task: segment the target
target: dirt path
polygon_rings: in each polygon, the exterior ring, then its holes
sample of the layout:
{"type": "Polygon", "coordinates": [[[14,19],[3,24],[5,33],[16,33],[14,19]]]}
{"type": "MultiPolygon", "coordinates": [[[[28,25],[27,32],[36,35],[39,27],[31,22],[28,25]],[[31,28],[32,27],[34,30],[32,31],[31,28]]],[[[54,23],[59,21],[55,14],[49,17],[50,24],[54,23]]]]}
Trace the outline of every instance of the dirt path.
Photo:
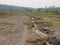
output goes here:
{"type": "Polygon", "coordinates": [[[28,31],[27,26],[23,24],[24,22],[29,20],[29,17],[24,15],[16,15],[18,16],[7,17],[9,18],[4,18],[0,19],[0,22],[7,22],[15,24],[15,26],[12,30],[14,31],[14,33],[7,36],[4,36],[0,35],[0,44],[3,45],[24,45],[26,40],[27,34],[28,36],[28,31]]]}
{"type": "Polygon", "coordinates": [[[22,37],[21,41],[16,44],[17,45],[25,45],[26,44],[26,40],[28,33],[27,27],[26,26],[24,27],[25,31],[23,31],[22,37]]]}

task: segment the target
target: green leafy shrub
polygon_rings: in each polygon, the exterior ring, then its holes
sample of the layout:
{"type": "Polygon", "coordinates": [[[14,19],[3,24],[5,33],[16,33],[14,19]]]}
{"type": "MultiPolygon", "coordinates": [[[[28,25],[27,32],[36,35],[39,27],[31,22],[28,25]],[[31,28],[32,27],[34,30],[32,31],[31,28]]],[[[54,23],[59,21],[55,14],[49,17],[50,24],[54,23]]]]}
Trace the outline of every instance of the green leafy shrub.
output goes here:
{"type": "Polygon", "coordinates": [[[51,27],[52,25],[52,23],[48,22],[42,24],[47,27],[51,27]]]}

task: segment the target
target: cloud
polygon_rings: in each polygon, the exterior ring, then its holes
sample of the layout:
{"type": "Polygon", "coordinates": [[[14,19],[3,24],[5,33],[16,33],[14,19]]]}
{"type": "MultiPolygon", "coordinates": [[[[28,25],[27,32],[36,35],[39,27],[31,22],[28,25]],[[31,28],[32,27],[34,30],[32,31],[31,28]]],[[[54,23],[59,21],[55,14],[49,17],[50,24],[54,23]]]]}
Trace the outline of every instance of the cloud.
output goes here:
{"type": "Polygon", "coordinates": [[[41,7],[50,6],[57,5],[55,6],[60,6],[60,0],[0,0],[0,4],[4,4],[15,5],[19,6],[32,7],[38,8],[41,7]]]}

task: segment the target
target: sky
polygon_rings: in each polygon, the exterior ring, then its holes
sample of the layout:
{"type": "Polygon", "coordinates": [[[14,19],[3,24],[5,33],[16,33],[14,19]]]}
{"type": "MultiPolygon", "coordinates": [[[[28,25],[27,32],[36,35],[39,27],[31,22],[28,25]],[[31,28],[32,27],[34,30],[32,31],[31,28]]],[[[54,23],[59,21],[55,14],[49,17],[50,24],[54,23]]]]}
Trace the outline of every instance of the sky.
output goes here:
{"type": "Polygon", "coordinates": [[[60,7],[60,0],[0,0],[0,4],[4,4],[17,6],[28,7],[39,8],[46,7],[47,5],[47,7],[55,5],[56,7],[60,7]]]}

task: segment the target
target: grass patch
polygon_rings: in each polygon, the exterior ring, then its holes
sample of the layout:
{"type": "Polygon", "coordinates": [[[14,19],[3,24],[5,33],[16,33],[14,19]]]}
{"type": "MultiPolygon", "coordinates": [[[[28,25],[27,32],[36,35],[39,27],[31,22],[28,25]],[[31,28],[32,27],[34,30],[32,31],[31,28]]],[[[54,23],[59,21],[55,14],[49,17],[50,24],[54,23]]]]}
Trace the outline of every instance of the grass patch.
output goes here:
{"type": "Polygon", "coordinates": [[[21,15],[24,13],[18,12],[0,12],[0,18],[4,18],[12,16],[21,15]]]}
{"type": "Polygon", "coordinates": [[[5,35],[7,35],[13,33],[12,30],[12,29],[14,26],[14,24],[7,22],[0,22],[0,34],[5,35]]]}
{"type": "MultiPolygon", "coordinates": [[[[60,23],[57,22],[60,22],[60,12],[27,12],[26,15],[28,15],[30,17],[37,17],[38,15],[38,17],[43,19],[40,20],[39,18],[39,21],[44,21],[45,18],[45,21],[48,21],[48,23],[44,23],[44,25],[50,27],[50,26],[55,27],[60,27],[60,23]]],[[[37,20],[36,19],[36,21],[37,21],[37,20]]]]}
{"type": "Polygon", "coordinates": [[[50,22],[45,22],[47,23],[43,23],[44,26],[49,27],[53,26],[54,25],[50,22]]]}
{"type": "Polygon", "coordinates": [[[0,22],[0,25],[14,25],[14,24],[7,22],[0,22]]]}
{"type": "Polygon", "coordinates": [[[32,28],[33,25],[32,22],[30,22],[26,21],[28,22],[23,23],[29,27],[27,28],[32,28]]]}
{"type": "Polygon", "coordinates": [[[60,15],[60,11],[59,13],[55,12],[26,12],[25,14],[29,16],[43,16],[46,15],[44,16],[49,15],[60,15]]]}
{"type": "MultiPolygon", "coordinates": [[[[6,18],[6,17],[15,16],[15,15],[26,15],[30,17],[38,17],[41,18],[39,20],[37,19],[38,21],[44,21],[44,18],[48,19],[48,20],[50,19],[56,21],[56,22],[60,22],[60,18],[55,18],[60,16],[60,12],[58,13],[58,12],[25,12],[25,13],[24,12],[0,12],[0,18],[6,18]]],[[[32,23],[31,22],[26,22],[25,24],[29,25],[30,27],[32,26],[32,23]]],[[[4,24],[1,25],[8,25],[9,23],[1,22],[4,23],[4,24]]],[[[56,26],[56,25],[58,26],[59,24],[57,24],[53,22],[55,24],[54,26],[56,26]]],[[[45,24],[47,26],[51,25],[51,24],[45,24]]],[[[1,23],[0,23],[1,24],[1,23]]]]}

